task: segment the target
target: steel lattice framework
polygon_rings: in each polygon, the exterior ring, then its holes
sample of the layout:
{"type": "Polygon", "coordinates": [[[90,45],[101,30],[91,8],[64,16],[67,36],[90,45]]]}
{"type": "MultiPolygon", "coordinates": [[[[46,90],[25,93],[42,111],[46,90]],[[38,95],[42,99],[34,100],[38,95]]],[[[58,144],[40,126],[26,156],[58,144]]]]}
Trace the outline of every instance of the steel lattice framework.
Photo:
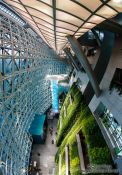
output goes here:
{"type": "Polygon", "coordinates": [[[34,117],[37,113],[43,114],[51,105],[51,96],[50,83],[45,78],[47,74],[53,75],[54,74],[65,74],[70,72],[70,68],[65,61],[60,60],[56,54],[46,45],[44,43],[40,43],[38,39],[30,34],[27,30],[11,20],[5,16],[1,14],[0,17],[0,160],[6,163],[6,165],[2,167],[3,174],[10,175],[29,174],[27,173],[22,173],[23,169],[27,170],[29,159],[32,142],[31,137],[28,133],[28,130],[32,121],[34,117]]]}

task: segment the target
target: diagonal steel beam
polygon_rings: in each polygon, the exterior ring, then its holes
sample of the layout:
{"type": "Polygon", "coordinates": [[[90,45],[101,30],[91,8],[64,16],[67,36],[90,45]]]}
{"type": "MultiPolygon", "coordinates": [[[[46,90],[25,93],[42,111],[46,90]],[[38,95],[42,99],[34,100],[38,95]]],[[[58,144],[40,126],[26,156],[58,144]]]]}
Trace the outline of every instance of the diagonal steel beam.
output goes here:
{"type": "Polygon", "coordinates": [[[94,73],[85,55],[84,54],[80,45],[76,38],[73,36],[67,36],[68,40],[70,43],[72,47],[72,48],[76,55],[79,61],[85,70],[88,76],[92,86],[97,97],[100,95],[100,90],[99,85],[97,81],[94,73]]]}
{"type": "Polygon", "coordinates": [[[101,47],[101,41],[97,33],[94,29],[91,29],[91,30],[95,37],[99,47],[101,47]]]}
{"type": "Polygon", "coordinates": [[[69,48],[65,48],[64,51],[69,59],[71,61],[69,62],[73,62],[72,63],[76,69],[77,71],[81,71],[80,70],[78,66],[77,63],[74,59],[71,53],[68,49],[69,48]]]}

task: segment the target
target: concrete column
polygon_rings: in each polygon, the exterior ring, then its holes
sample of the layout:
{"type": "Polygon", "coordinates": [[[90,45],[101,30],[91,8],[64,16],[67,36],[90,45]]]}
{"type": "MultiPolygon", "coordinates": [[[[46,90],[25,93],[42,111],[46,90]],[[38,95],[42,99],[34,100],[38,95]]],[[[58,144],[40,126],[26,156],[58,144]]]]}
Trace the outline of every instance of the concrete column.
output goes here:
{"type": "Polygon", "coordinates": [[[97,97],[100,95],[100,90],[99,85],[96,79],[94,72],[91,67],[85,55],[84,54],[80,45],[76,38],[73,36],[67,36],[68,40],[70,43],[72,47],[72,48],[76,55],[79,61],[85,70],[88,76],[92,86],[97,97]]]}
{"type": "Polygon", "coordinates": [[[59,175],[61,175],[61,170],[62,160],[61,153],[59,156],[59,175]]]}
{"type": "Polygon", "coordinates": [[[62,115],[60,115],[60,130],[62,127],[62,115]]]}
{"type": "Polygon", "coordinates": [[[64,116],[66,117],[67,114],[65,104],[64,107],[64,116]]]}
{"type": "Polygon", "coordinates": [[[80,160],[80,166],[82,173],[85,172],[85,165],[84,160],[82,147],[79,134],[77,134],[76,137],[78,148],[78,152],[80,160]]]}
{"type": "Polygon", "coordinates": [[[70,175],[70,168],[69,155],[69,148],[67,144],[65,147],[65,155],[66,169],[66,175],[70,175]]]}
{"type": "Polygon", "coordinates": [[[70,105],[74,104],[73,103],[71,95],[70,96],[70,105]]]}

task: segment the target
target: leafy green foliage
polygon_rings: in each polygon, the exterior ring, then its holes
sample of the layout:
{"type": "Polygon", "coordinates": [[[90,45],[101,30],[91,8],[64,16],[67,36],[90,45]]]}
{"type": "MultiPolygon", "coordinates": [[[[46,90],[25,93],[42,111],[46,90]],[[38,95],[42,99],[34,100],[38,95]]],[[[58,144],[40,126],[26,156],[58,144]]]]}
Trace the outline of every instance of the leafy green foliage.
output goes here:
{"type": "Polygon", "coordinates": [[[60,112],[60,117],[61,115],[63,120],[64,118],[64,107],[65,105],[66,109],[70,106],[70,97],[71,93],[73,96],[77,93],[78,89],[76,86],[76,83],[74,83],[68,93],[63,104],[60,112]]]}
{"type": "Polygon", "coordinates": [[[93,164],[98,164],[96,165],[101,164],[111,164],[112,163],[111,159],[111,155],[109,149],[106,147],[93,147],[95,148],[90,148],[89,151],[90,160],[92,163],[93,164]]]}
{"type": "Polygon", "coordinates": [[[71,128],[79,116],[79,105],[81,101],[83,96],[82,96],[81,92],[77,89],[76,94],[74,94],[74,100],[72,106],[71,104],[69,109],[68,107],[67,114],[66,118],[63,120],[63,125],[61,129],[60,128],[58,132],[57,143],[56,141],[57,145],[58,146],[59,146],[64,138],[71,128]]]}
{"type": "Polygon", "coordinates": [[[106,146],[106,143],[102,135],[98,125],[95,120],[93,116],[91,114],[88,119],[84,119],[82,122],[82,131],[85,137],[86,141],[86,143],[90,145],[90,147],[101,147],[106,146]]]}
{"type": "MultiPolygon", "coordinates": [[[[80,132],[81,131],[85,139],[85,141],[87,148],[87,153],[89,158],[90,164],[112,164],[112,161],[110,152],[107,146],[100,129],[96,121],[89,108],[85,103],[82,95],[76,87],[75,86],[75,90],[70,91],[70,93],[74,93],[73,100],[74,98],[73,104],[68,106],[67,109],[67,116],[63,121],[63,125],[61,129],[58,134],[57,141],[57,145],[60,146],[56,155],[56,161],[58,161],[58,155],[62,153],[64,151],[65,145],[69,145],[70,149],[70,165],[71,175],[80,175],[81,173],[79,168],[80,166],[77,147],[75,142],[76,138],[76,134],[80,132]]],[[[93,175],[92,172],[91,175],[93,175]]]]}
{"type": "Polygon", "coordinates": [[[76,141],[70,145],[69,148],[70,162],[70,171],[71,175],[77,175],[75,174],[80,175],[81,175],[80,165],[80,161],[78,153],[78,149],[76,141]]]}
{"type": "Polygon", "coordinates": [[[61,155],[62,158],[61,163],[61,174],[64,175],[65,175],[66,170],[65,157],[65,152],[64,149],[61,155]]]}

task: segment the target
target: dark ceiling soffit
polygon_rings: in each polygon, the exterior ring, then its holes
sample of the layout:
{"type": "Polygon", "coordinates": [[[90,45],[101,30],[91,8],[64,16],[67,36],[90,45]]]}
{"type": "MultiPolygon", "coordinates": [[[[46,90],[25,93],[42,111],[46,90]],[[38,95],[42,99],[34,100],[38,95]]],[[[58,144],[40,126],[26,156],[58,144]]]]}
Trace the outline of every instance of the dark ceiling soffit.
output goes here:
{"type": "MultiPolygon", "coordinates": [[[[105,2],[101,2],[103,3],[93,12],[91,14],[83,23],[79,28],[78,26],[78,28],[74,34],[75,35],[78,31],[81,27],[82,29],[82,27],[92,16],[96,14],[96,12],[109,2],[111,0],[106,0],[105,2]]],[[[67,43],[66,43],[62,49],[65,48],[65,47],[67,43]]],[[[100,16],[103,18],[104,18],[104,17],[100,16]]],[[[106,19],[107,18],[105,18],[105,19],[106,19]]]]}
{"type": "Polygon", "coordinates": [[[111,32],[113,32],[122,36],[122,26],[119,24],[113,21],[105,20],[107,21],[102,22],[102,23],[95,27],[95,29],[107,30],[111,32]]]}
{"type": "Polygon", "coordinates": [[[88,35],[87,34],[89,33],[85,33],[84,35],[79,38],[78,37],[78,42],[79,42],[81,46],[85,46],[96,47],[98,45],[95,39],[91,40],[92,39],[88,39],[88,35]]]}
{"type": "Polygon", "coordinates": [[[101,47],[101,41],[99,37],[97,32],[93,29],[91,29],[92,32],[95,37],[99,47],[101,47]]]}

